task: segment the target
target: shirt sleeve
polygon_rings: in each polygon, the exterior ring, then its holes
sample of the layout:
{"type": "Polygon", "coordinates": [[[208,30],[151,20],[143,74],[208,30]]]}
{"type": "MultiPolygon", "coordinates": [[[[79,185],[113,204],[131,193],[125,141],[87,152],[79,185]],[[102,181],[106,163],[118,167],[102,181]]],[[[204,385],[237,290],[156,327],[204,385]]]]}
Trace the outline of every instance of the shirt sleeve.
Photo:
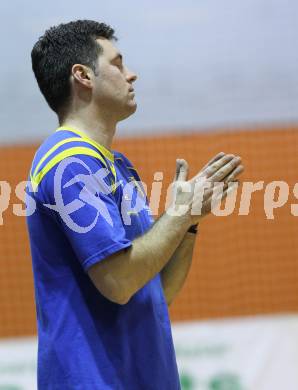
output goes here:
{"type": "Polygon", "coordinates": [[[53,203],[45,206],[51,209],[76,255],[84,270],[87,271],[89,267],[111,255],[132,245],[132,243],[126,236],[120,211],[113,193],[114,188],[112,184],[113,177],[110,171],[98,160],[89,156],[80,155],[67,158],[60,162],[51,176],[50,185],[48,183],[46,190],[53,203]]]}

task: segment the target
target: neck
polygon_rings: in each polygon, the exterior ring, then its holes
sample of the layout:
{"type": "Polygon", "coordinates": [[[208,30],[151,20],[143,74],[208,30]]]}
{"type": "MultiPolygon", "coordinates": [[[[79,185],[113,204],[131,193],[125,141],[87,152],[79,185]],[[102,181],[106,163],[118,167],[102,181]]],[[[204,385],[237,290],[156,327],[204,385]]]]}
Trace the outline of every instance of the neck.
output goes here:
{"type": "Polygon", "coordinates": [[[67,126],[72,127],[77,130],[84,132],[87,136],[105,147],[110,150],[116,129],[117,121],[102,114],[98,114],[94,115],[90,110],[81,110],[74,113],[70,113],[64,117],[59,126],[67,126]]]}

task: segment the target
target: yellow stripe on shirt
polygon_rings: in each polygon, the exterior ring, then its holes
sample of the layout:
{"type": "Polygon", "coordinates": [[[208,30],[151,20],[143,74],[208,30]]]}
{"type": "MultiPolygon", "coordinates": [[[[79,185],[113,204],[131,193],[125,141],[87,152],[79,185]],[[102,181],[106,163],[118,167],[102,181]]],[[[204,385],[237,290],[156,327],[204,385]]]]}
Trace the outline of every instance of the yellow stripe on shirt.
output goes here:
{"type": "MultiPolygon", "coordinates": [[[[50,149],[48,151],[40,160],[37,165],[32,175],[31,174],[31,179],[36,176],[40,167],[47,158],[61,146],[67,143],[74,142],[82,142],[89,143],[89,142],[78,137],[73,137],[65,139],[61,141],[60,141],[56,144],[50,149]]],[[[101,160],[106,167],[108,168],[108,167],[104,159],[102,158],[101,160]]]]}
{"type": "MultiPolygon", "coordinates": [[[[38,186],[46,174],[56,165],[64,159],[75,155],[85,155],[93,157],[103,162],[103,158],[99,155],[100,154],[92,149],[85,147],[73,147],[59,153],[48,162],[36,175],[32,177],[31,181],[33,190],[36,191],[38,186]]],[[[113,187],[114,190],[115,188],[115,183],[116,182],[112,183],[113,187]]]]}
{"type": "Polygon", "coordinates": [[[114,156],[112,152],[110,151],[105,147],[97,142],[93,140],[87,135],[83,132],[75,129],[69,126],[61,126],[63,127],[59,127],[56,131],[62,131],[64,130],[72,132],[80,136],[81,138],[86,140],[87,141],[96,148],[108,159],[112,162],[114,163],[114,156]]]}
{"type": "Polygon", "coordinates": [[[80,136],[82,140],[83,140],[96,148],[99,152],[103,154],[103,156],[110,162],[108,163],[114,177],[114,185],[116,182],[116,172],[114,164],[114,156],[112,152],[110,151],[105,147],[97,142],[93,140],[85,133],[81,131],[77,130],[70,126],[62,126],[58,128],[57,127],[56,132],[61,131],[69,131],[80,136]]]}

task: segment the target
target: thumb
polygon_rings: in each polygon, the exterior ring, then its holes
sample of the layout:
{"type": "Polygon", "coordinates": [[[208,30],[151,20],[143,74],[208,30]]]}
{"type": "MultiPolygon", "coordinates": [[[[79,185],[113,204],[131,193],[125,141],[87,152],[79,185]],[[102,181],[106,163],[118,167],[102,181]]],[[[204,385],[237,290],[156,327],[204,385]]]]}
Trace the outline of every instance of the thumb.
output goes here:
{"type": "Polygon", "coordinates": [[[176,162],[176,172],[175,181],[186,181],[188,177],[188,173],[189,169],[188,164],[185,159],[177,159],[176,162]]]}

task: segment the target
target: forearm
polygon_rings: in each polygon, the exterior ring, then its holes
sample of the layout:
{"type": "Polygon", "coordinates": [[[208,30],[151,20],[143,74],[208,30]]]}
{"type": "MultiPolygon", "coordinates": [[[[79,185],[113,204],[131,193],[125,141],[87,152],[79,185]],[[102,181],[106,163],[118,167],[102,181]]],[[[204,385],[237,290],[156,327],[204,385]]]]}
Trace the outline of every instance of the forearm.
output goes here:
{"type": "MultiPolygon", "coordinates": [[[[209,184],[220,182],[228,183],[236,178],[243,169],[240,163],[241,159],[232,155],[226,155],[220,152],[195,176],[187,182],[188,166],[185,160],[177,159],[174,192],[173,197],[174,201],[171,206],[172,211],[179,211],[180,215],[182,211],[186,209],[186,214],[179,217],[174,217],[166,213],[160,218],[146,234],[133,241],[133,245],[129,249],[121,251],[111,256],[91,267],[88,272],[95,285],[102,294],[111,300],[120,303],[126,303],[128,299],[164,268],[181,242],[189,227],[198,223],[202,217],[210,212],[213,196],[209,184]],[[194,210],[200,210],[199,214],[191,212],[194,210]]],[[[164,281],[165,289],[169,291],[169,302],[173,294],[181,288],[190,266],[193,245],[185,243],[185,248],[181,245],[181,258],[184,266],[181,268],[179,259],[173,259],[172,263],[164,273],[164,281]],[[167,281],[175,275],[176,282],[172,285],[167,281]]],[[[219,202],[230,190],[226,188],[222,196],[215,199],[219,202]]],[[[187,242],[195,239],[190,237],[187,242]]]]}
{"type": "Polygon", "coordinates": [[[135,293],[164,268],[183,239],[189,226],[189,222],[187,218],[179,217],[173,217],[165,213],[158,219],[147,233],[133,241],[133,245],[128,250],[117,253],[97,264],[91,268],[89,274],[94,283],[101,293],[110,299],[119,303],[126,303],[134,293],[135,293]]]}
{"type": "Polygon", "coordinates": [[[161,273],[162,283],[166,300],[169,306],[173,300],[182,287],[185,281],[191,266],[196,235],[192,233],[186,233],[182,241],[178,247],[169,261],[162,270],[161,273]]]}

